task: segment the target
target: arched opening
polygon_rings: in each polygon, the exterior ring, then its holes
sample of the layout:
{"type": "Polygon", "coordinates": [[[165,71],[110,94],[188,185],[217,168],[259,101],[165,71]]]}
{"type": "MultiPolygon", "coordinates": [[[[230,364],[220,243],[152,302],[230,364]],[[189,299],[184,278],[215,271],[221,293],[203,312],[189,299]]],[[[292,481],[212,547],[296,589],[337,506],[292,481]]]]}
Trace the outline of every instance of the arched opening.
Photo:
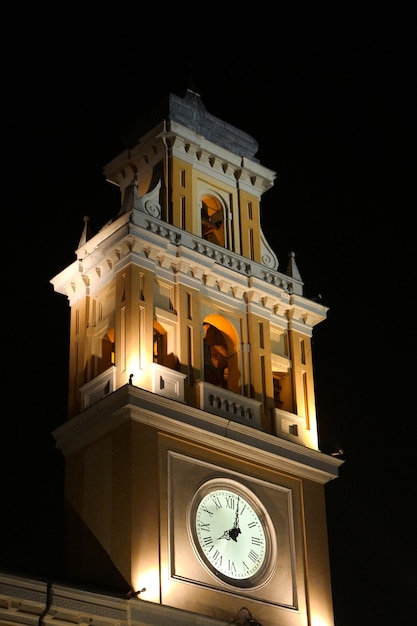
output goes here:
{"type": "Polygon", "coordinates": [[[240,393],[240,372],[238,364],[238,337],[236,331],[230,321],[218,314],[212,314],[205,318],[203,324],[204,360],[203,367],[205,381],[227,389],[236,393],[240,393]]]}
{"type": "Polygon", "coordinates": [[[218,199],[209,195],[203,195],[201,199],[201,215],[202,237],[208,241],[224,247],[225,243],[224,214],[224,210],[222,205],[218,199]]]}
{"type": "Polygon", "coordinates": [[[203,323],[204,353],[204,380],[217,386],[227,388],[228,370],[227,345],[224,337],[221,331],[214,326],[208,323],[203,323]]]}

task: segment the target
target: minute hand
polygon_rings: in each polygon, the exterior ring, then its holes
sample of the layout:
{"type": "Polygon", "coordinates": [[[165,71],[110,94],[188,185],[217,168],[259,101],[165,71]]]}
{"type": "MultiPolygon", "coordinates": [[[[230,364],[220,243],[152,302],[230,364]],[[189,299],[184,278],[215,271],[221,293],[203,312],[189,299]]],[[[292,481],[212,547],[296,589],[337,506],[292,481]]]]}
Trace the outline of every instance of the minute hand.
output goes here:
{"type": "Polygon", "coordinates": [[[237,540],[238,535],[242,533],[239,527],[239,496],[237,499],[237,505],[234,523],[233,527],[230,531],[229,529],[229,534],[230,538],[236,542],[237,540]]]}

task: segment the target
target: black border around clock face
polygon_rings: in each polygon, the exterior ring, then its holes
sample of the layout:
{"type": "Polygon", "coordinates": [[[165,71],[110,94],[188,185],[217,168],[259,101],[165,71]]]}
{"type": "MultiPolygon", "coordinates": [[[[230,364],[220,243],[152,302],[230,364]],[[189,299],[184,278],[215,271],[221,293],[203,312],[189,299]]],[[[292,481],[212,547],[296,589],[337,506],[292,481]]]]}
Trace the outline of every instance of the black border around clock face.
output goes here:
{"type": "Polygon", "coordinates": [[[210,573],[225,583],[235,587],[254,588],[262,585],[269,579],[276,565],[276,550],[275,533],[269,515],[257,497],[246,487],[234,480],[225,478],[215,478],[207,481],[196,490],[188,511],[188,527],[194,549],[198,557],[210,573]]]}

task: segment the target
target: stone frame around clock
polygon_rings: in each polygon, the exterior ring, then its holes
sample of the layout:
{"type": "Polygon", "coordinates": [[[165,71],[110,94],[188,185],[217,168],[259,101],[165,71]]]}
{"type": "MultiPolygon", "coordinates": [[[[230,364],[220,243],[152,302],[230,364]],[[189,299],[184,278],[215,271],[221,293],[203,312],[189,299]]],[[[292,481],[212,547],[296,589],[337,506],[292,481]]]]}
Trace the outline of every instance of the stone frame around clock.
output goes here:
{"type": "Polygon", "coordinates": [[[167,540],[166,551],[162,545],[161,555],[166,554],[165,572],[168,581],[165,588],[177,588],[176,583],[197,586],[201,589],[233,593],[243,599],[253,599],[272,605],[298,610],[300,599],[299,579],[296,552],[294,497],[300,498],[289,485],[279,484],[227,467],[220,457],[216,460],[216,453],[208,452],[206,459],[202,458],[202,448],[198,448],[199,458],[191,456],[189,445],[186,452],[167,448],[165,452],[166,471],[161,472],[166,476],[166,519],[163,515],[161,522],[166,521],[166,527],[161,528],[161,538],[166,532],[167,540]],[[268,512],[276,532],[277,554],[277,563],[273,573],[263,585],[252,589],[243,589],[220,580],[210,573],[198,557],[192,544],[187,525],[187,509],[196,492],[206,480],[222,477],[232,479],[249,489],[261,501],[268,512]]]}

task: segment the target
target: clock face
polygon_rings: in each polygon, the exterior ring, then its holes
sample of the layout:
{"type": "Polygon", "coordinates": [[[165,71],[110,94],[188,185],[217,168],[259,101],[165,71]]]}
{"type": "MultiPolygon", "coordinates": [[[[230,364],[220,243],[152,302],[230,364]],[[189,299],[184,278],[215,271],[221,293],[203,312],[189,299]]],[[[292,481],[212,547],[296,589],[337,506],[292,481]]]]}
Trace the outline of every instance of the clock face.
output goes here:
{"type": "Polygon", "coordinates": [[[236,586],[249,587],[258,586],[268,579],[275,564],[275,545],[272,539],[272,525],[267,513],[255,495],[236,481],[227,479],[212,479],[197,490],[192,501],[189,514],[189,525],[191,537],[196,551],[200,559],[209,571],[224,582],[236,586]]]}

